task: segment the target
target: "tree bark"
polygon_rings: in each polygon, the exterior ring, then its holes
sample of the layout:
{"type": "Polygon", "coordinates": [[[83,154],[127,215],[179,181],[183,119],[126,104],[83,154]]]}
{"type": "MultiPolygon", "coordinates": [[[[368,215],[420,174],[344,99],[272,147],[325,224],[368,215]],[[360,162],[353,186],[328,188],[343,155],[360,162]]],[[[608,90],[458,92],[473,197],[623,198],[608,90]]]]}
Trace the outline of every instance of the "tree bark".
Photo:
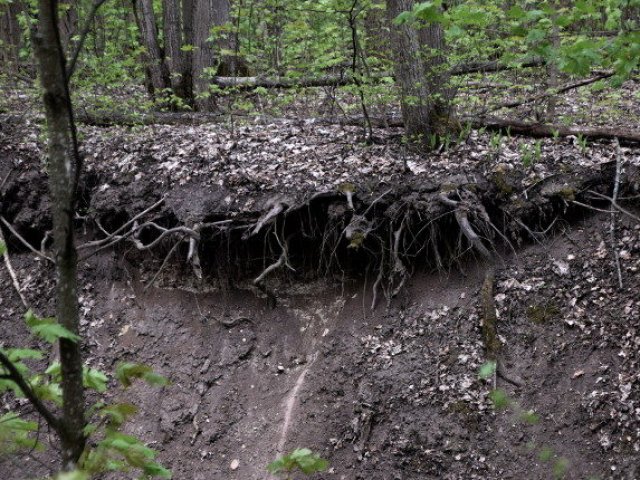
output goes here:
{"type": "MultiPolygon", "coordinates": [[[[194,92],[198,109],[208,111],[215,109],[216,105],[215,98],[208,94],[211,77],[216,74],[215,70],[220,68],[224,59],[216,57],[216,50],[231,50],[229,41],[221,38],[220,32],[211,31],[215,27],[222,27],[230,20],[230,0],[192,0],[194,4],[193,25],[193,40],[195,48],[193,52],[193,65],[192,72],[194,92]]],[[[234,37],[229,34],[229,38],[234,37]]]]}
{"type": "MultiPolygon", "coordinates": [[[[395,67],[396,79],[401,91],[401,108],[407,134],[411,139],[421,142],[427,142],[430,135],[435,134],[439,136],[447,133],[451,126],[451,106],[452,90],[447,86],[449,75],[443,70],[444,60],[443,52],[445,47],[443,30],[440,24],[430,24],[425,26],[401,25],[393,24],[392,29],[393,50],[396,58],[395,67]]],[[[390,23],[402,12],[411,10],[415,0],[387,0],[387,10],[390,23]]]]}
{"type": "MultiPolygon", "coordinates": [[[[74,243],[74,232],[73,225],[78,178],[81,166],[66,73],[65,57],[58,28],[57,0],[38,0],[39,22],[32,32],[32,40],[38,62],[47,122],[49,179],[53,219],[53,231],[57,279],[56,302],[56,312],[58,320],[64,327],[75,334],[79,334],[79,314],[77,292],[77,254],[74,243]]],[[[63,466],[64,470],[72,470],[84,449],[85,439],[83,431],[85,424],[84,412],[83,367],[79,342],[61,339],[59,345],[62,374],[63,410],[61,436],[63,466]]]]}
{"type": "Polygon", "coordinates": [[[165,90],[171,88],[170,74],[164,58],[164,53],[159,43],[158,36],[158,32],[155,15],[153,8],[152,0],[133,0],[136,19],[140,33],[141,43],[146,48],[145,58],[147,66],[148,80],[152,91],[152,95],[157,97],[162,95],[165,90]]]}
{"type": "Polygon", "coordinates": [[[17,1],[0,6],[0,63],[12,67],[14,71],[17,71],[17,67],[19,63],[19,53],[22,42],[21,31],[18,22],[18,15],[23,8],[21,2],[17,1]]]}

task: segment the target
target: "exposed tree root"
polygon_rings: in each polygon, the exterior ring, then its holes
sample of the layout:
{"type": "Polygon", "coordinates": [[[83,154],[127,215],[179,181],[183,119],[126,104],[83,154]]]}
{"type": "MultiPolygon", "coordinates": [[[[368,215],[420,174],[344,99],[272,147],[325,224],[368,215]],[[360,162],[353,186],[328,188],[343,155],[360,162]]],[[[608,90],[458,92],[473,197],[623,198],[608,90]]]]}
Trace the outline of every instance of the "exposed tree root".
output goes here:
{"type": "Polygon", "coordinates": [[[488,360],[495,362],[497,375],[504,380],[516,386],[520,387],[524,386],[524,381],[518,377],[509,373],[504,366],[500,356],[501,344],[497,332],[497,316],[494,295],[494,288],[495,278],[493,264],[487,268],[481,290],[482,331],[486,353],[488,360]]]}
{"type": "MultiPolygon", "coordinates": [[[[4,263],[7,270],[12,281],[12,283],[25,309],[29,309],[29,306],[25,297],[22,291],[21,287],[14,269],[11,262],[8,251],[5,251],[3,258],[4,263]]],[[[0,228],[0,244],[7,246],[3,235],[0,228]]]]}

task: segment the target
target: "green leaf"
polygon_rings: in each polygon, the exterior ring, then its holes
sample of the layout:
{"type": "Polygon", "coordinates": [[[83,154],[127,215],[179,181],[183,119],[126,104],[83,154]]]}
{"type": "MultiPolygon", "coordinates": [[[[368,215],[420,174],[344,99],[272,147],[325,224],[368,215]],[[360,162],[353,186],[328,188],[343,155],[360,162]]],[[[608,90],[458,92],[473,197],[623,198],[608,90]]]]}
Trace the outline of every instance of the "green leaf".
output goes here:
{"type": "Polygon", "coordinates": [[[6,253],[7,249],[5,244],[1,241],[0,242],[0,256],[2,256],[6,253]]]}
{"type": "Polygon", "coordinates": [[[90,388],[100,393],[104,393],[107,389],[107,385],[108,379],[106,375],[100,371],[95,369],[85,367],[83,370],[83,385],[88,388],[90,388]]]}
{"type": "Polygon", "coordinates": [[[520,414],[520,420],[531,425],[534,425],[540,422],[539,416],[532,411],[525,411],[520,414]]]}
{"type": "Polygon", "coordinates": [[[496,371],[497,365],[495,361],[489,361],[482,365],[479,371],[478,375],[480,379],[487,379],[493,377],[493,376],[496,371]]]}
{"type": "Polygon", "coordinates": [[[489,395],[489,397],[494,404],[496,409],[503,409],[509,406],[510,401],[506,393],[503,390],[497,389],[492,391],[489,395]]]}
{"type": "Polygon", "coordinates": [[[161,465],[155,462],[152,462],[147,464],[143,467],[143,471],[146,475],[160,478],[171,479],[172,475],[171,471],[165,468],[161,465]]]}
{"type": "Polygon", "coordinates": [[[538,457],[542,462],[546,462],[550,461],[553,456],[553,451],[550,447],[546,446],[539,451],[538,457]]]}
{"type": "Polygon", "coordinates": [[[75,470],[70,472],[64,472],[60,473],[54,477],[54,480],[89,480],[90,476],[86,472],[79,470],[75,470]]]}
{"type": "Polygon", "coordinates": [[[128,418],[134,415],[139,411],[138,407],[130,403],[122,403],[120,404],[107,405],[100,410],[100,416],[108,417],[112,426],[118,427],[127,421],[128,418]]]}
{"type": "Polygon", "coordinates": [[[25,322],[33,334],[52,344],[63,338],[75,342],[79,341],[80,337],[59,324],[54,318],[40,318],[35,315],[31,309],[25,315],[25,322]]]}
{"type": "Polygon", "coordinates": [[[315,454],[309,448],[296,449],[292,452],[281,457],[272,462],[267,466],[267,470],[272,474],[276,474],[284,472],[291,472],[296,469],[307,475],[326,470],[329,466],[329,462],[315,454]]]}
{"type": "Polygon", "coordinates": [[[168,380],[162,376],[153,372],[152,368],[146,365],[126,362],[118,365],[116,369],[116,377],[121,384],[126,388],[130,386],[134,379],[142,379],[151,385],[158,386],[164,386],[169,384],[168,380]]]}
{"type": "Polygon", "coordinates": [[[43,445],[38,442],[38,440],[31,435],[38,430],[38,423],[21,419],[18,414],[11,412],[0,416],[0,452],[5,453],[12,453],[20,450],[37,449],[44,449],[43,445]]]}
{"type": "Polygon", "coordinates": [[[563,478],[566,474],[571,463],[565,457],[561,457],[555,461],[553,467],[553,475],[555,479],[559,479],[563,478]]]}
{"type": "Polygon", "coordinates": [[[25,348],[23,349],[9,349],[4,352],[9,359],[13,362],[18,362],[27,359],[33,359],[38,360],[43,358],[43,353],[38,350],[25,348]]]}

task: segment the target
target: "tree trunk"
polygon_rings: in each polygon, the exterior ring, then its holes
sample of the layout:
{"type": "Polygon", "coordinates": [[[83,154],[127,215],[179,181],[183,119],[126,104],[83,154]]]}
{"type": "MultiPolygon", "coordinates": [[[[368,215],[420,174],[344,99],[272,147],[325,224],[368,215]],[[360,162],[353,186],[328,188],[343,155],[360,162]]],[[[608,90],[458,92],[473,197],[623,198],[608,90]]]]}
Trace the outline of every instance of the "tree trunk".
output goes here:
{"type": "MultiPolygon", "coordinates": [[[[401,91],[401,107],[407,135],[412,139],[421,142],[427,142],[432,134],[440,136],[446,134],[451,128],[453,123],[450,119],[452,91],[447,85],[449,76],[443,69],[444,61],[444,32],[440,24],[431,24],[420,27],[407,24],[400,25],[393,24],[392,29],[393,48],[396,59],[395,68],[396,78],[401,91]]],[[[390,23],[402,12],[411,10],[415,0],[387,0],[387,10],[390,23]]]]}
{"type": "Polygon", "coordinates": [[[136,19],[140,33],[141,43],[146,49],[145,59],[147,64],[148,83],[149,83],[154,96],[162,96],[166,89],[171,89],[170,74],[164,59],[164,53],[158,41],[158,32],[152,0],[133,0],[136,19]]]}
{"type": "Polygon", "coordinates": [[[0,63],[4,65],[12,67],[16,72],[19,61],[19,53],[22,41],[21,36],[21,31],[18,22],[18,15],[22,9],[21,1],[0,5],[0,63]]]}
{"type": "MultiPolygon", "coordinates": [[[[194,4],[193,29],[193,40],[195,48],[193,52],[193,64],[192,73],[195,96],[201,95],[196,101],[197,106],[200,110],[209,111],[215,109],[216,105],[215,99],[208,94],[210,79],[223,64],[222,59],[216,57],[216,51],[225,50],[232,50],[231,40],[221,38],[220,32],[212,31],[213,27],[220,27],[228,23],[230,18],[230,0],[193,0],[194,4]],[[210,37],[214,37],[215,41],[208,41],[210,37]]],[[[221,70],[229,70],[225,65],[221,70]]],[[[232,34],[228,35],[229,39],[233,38],[232,34]]]]}
{"type": "MultiPolygon", "coordinates": [[[[48,168],[53,220],[53,231],[57,278],[56,311],[58,320],[67,330],[79,334],[79,318],[77,292],[77,254],[74,243],[74,232],[73,225],[78,177],[81,165],[66,74],[66,63],[58,27],[57,0],[38,0],[39,22],[32,32],[32,40],[39,66],[40,80],[42,85],[48,136],[48,168]]],[[[61,439],[64,470],[72,470],[84,449],[85,441],[83,430],[85,423],[84,412],[83,367],[79,342],[61,339],[59,344],[62,375],[63,411],[61,439]]]]}
{"type": "Polygon", "coordinates": [[[183,39],[184,45],[189,47],[183,53],[181,61],[181,83],[178,89],[178,95],[186,101],[189,105],[194,106],[193,69],[193,54],[191,48],[194,44],[193,22],[194,6],[194,0],[182,0],[182,19],[183,23],[182,28],[183,39]]]}
{"type": "Polygon", "coordinates": [[[77,4],[70,2],[64,6],[64,9],[60,12],[59,27],[61,43],[65,51],[69,51],[69,44],[71,39],[77,32],[78,25],[77,4]]]}
{"type": "Polygon", "coordinates": [[[172,83],[175,91],[175,86],[179,81],[179,77],[182,72],[182,37],[181,33],[182,19],[180,4],[180,0],[163,0],[163,24],[165,60],[170,71],[172,83]]]}

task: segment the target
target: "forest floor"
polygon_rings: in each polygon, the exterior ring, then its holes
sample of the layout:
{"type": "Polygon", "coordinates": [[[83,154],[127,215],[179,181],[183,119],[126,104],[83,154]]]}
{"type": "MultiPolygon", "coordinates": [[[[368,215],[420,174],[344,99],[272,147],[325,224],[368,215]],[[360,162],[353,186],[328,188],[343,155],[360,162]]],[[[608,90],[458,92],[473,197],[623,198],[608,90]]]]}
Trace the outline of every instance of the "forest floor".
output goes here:
{"type": "MultiPolygon", "coordinates": [[[[160,460],[180,479],[266,479],[265,466],[278,455],[298,447],[309,447],[331,462],[331,468],[318,479],[547,479],[562,469],[568,479],[640,479],[640,226],[636,213],[640,149],[604,141],[584,143],[578,137],[535,140],[471,130],[447,149],[424,156],[403,145],[399,129],[375,129],[375,144],[363,144],[361,127],[323,125],[313,121],[284,120],[265,124],[109,127],[80,126],[86,164],[78,221],[82,323],[87,364],[111,372],[123,359],[149,364],[172,381],[159,392],[142,384],[110,395],[140,404],[141,412],[128,428],[160,451],[160,460]],[[489,251],[495,271],[495,302],[501,361],[515,383],[499,376],[484,381],[477,374],[488,359],[482,294],[488,263],[463,226],[465,217],[489,251]],[[513,400],[509,408],[496,412],[489,397],[494,382],[513,400]],[[611,198],[616,183],[620,186],[620,204],[612,230],[611,198]],[[521,419],[530,410],[540,419],[533,425],[521,419]]],[[[25,120],[0,127],[0,215],[38,252],[51,223],[38,122],[25,120]]],[[[3,227],[12,263],[27,301],[42,316],[54,314],[52,264],[29,250],[9,229],[3,227]]],[[[4,270],[0,284],[0,345],[33,345],[22,320],[24,307],[4,270]]],[[[51,469],[50,457],[33,452],[28,459],[5,458],[0,468],[16,479],[42,476],[51,469]]],[[[6,396],[2,408],[26,408],[6,396]]]]}

